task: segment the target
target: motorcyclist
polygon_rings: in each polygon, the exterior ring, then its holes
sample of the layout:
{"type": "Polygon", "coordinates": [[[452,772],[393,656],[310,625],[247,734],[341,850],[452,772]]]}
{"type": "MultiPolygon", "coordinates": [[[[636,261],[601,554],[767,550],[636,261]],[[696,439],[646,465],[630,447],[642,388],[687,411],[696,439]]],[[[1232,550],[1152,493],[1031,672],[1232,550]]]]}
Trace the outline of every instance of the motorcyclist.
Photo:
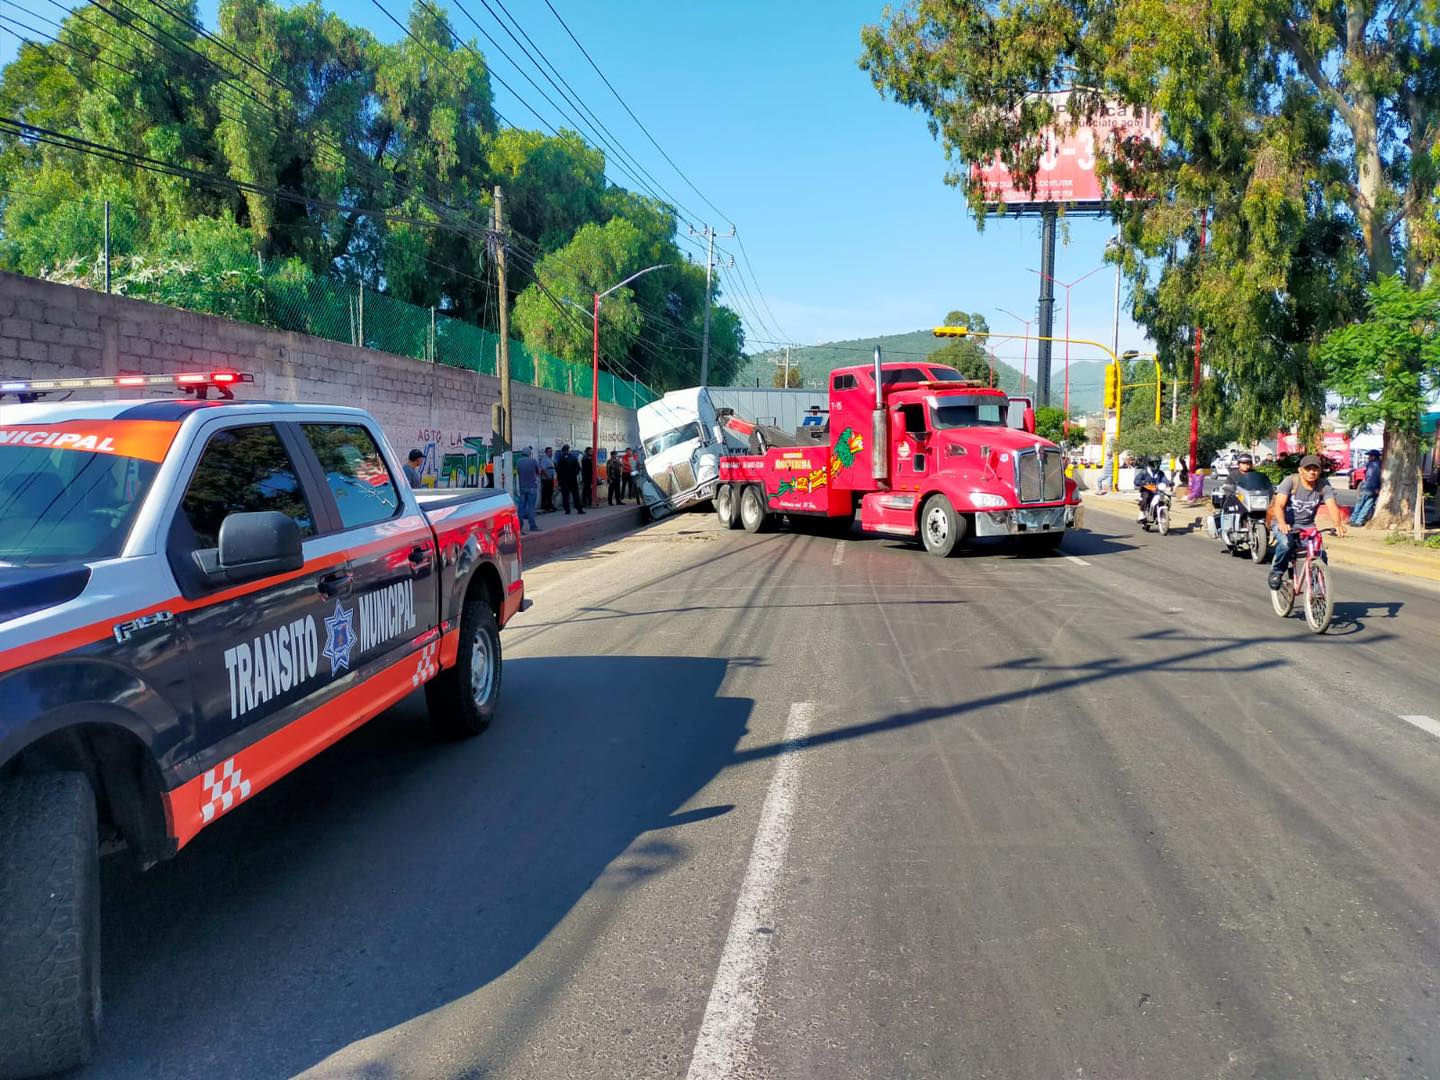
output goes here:
{"type": "Polygon", "coordinates": [[[1322,503],[1329,509],[1337,534],[1343,537],[1347,531],[1332,487],[1322,476],[1322,461],[1317,455],[1310,454],[1301,459],[1298,473],[1286,478],[1277,489],[1270,511],[1276,530],[1276,548],[1268,583],[1271,590],[1280,589],[1294,552],[1294,529],[1316,526],[1316,514],[1322,503]]]}
{"type": "Polygon", "coordinates": [[[1218,510],[1211,518],[1211,536],[1219,536],[1222,514],[1244,512],[1243,504],[1236,498],[1235,489],[1269,496],[1273,489],[1270,480],[1265,474],[1254,471],[1252,454],[1242,453],[1238,458],[1235,472],[1228,476],[1220,492],[1215,495],[1213,501],[1218,510]]]}
{"type": "Polygon", "coordinates": [[[1150,506],[1155,494],[1155,489],[1159,484],[1167,482],[1167,476],[1161,468],[1160,458],[1150,457],[1144,461],[1143,465],[1135,474],[1134,482],[1139,493],[1139,512],[1136,523],[1144,524],[1147,519],[1150,506]]]}

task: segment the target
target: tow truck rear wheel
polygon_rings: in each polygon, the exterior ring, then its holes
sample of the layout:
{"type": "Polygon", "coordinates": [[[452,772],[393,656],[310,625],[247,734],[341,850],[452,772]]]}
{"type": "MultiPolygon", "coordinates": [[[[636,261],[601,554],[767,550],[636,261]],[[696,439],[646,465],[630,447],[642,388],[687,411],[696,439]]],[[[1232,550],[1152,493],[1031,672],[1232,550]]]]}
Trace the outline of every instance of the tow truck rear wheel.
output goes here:
{"type": "Polygon", "coordinates": [[[78,771],[15,776],[0,782],[0,1077],[34,1076],[71,1069],[86,1063],[93,1054],[100,1015],[100,892],[96,803],[87,777],[78,771]]]}
{"type": "Polygon", "coordinates": [[[920,519],[920,534],[925,549],[929,554],[942,558],[952,556],[967,532],[966,519],[957,513],[946,496],[937,494],[930,497],[923,506],[920,519]]]}
{"type": "Polygon", "coordinates": [[[736,493],[733,485],[726,483],[719,486],[714,497],[714,503],[718,519],[722,527],[728,529],[738,529],[740,525],[736,493]]]}
{"type": "Polygon", "coordinates": [[[478,735],[488,727],[494,716],[501,683],[501,650],[498,625],[493,611],[485,601],[475,600],[466,603],[462,612],[460,636],[456,664],[438,675],[425,685],[427,705],[434,724],[443,736],[456,740],[478,735]]]}
{"type": "Polygon", "coordinates": [[[767,522],[767,513],[760,488],[754,485],[746,485],[742,490],[740,498],[739,513],[741,523],[746,532],[753,533],[761,532],[767,522]]]}

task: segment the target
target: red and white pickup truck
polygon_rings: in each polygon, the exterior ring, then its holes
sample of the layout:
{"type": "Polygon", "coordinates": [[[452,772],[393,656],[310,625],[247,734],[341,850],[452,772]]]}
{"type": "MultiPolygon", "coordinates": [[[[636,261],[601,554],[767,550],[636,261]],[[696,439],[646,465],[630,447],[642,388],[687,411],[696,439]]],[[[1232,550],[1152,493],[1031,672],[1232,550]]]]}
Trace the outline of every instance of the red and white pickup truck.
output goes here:
{"type": "Polygon", "coordinates": [[[249,376],[227,372],[76,380],[0,380],[0,697],[7,705],[0,715],[0,1076],[29,1076],[81,1065],[92,1052],[100,1010],[98,853],[102,842],[120,840],[146,866],[174,855],[202,830],[421,686],[437,727],[451,738],[478,734],[495,714],[501,682],[500,628],[525,605],[517,511],[504,491],[412,492],[377,422],[364,411],[332,405],[238,401],[232,391],[249,376]],[[118,386],[189,390],[193,399],[49,401],[49,395],[118,386]]]}

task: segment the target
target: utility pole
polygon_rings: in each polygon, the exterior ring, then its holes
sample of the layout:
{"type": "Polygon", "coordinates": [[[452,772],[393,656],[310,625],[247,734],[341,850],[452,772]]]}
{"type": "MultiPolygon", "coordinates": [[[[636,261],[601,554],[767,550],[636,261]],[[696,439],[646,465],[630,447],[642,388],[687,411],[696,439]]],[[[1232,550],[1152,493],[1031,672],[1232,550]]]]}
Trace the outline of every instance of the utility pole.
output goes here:
{"type": "Polygon", "coordinates": [[[499,300],[499,333],[497,373],[499,381],[503,431],[497,432],[502,438],[507,449],[511,448],[513,427],[511,412],[511,380],[510,373],[508,297],[506,279],[506,248],[503,213],[503,190],[499,184],[494,188],[492,241],[496,263],[499,300]]]}
{"type": "Polygon", "coordinates": [[[110,221],[110,203],[107,199],[104,204],[104,290],[108,295],[111,291],[111,244],[110,221]]]}
{"type": "Polygon", "coordinates": [[[791,347],[787,345],[785,348],[785,354],[783,358],[776,358],[771,360],[771,363],[781,368],[783,373],[781,387],[786,388],[790,388],[789,377],[789,372],[792,366],[791,355],[791,347]]]}
{"type": "Polygon", "coordinates": [[[1051,340],[1053,336],[1054,279],[1057,212],[1053,206],[1046,206],[1042,213],[1042,245],[1040,278],[1041,282],[1039,301],[1039,348],[1037,360],[1037,403],[1042,406],[1050,405],[1051,357],[1051,340]]]}
{"type": "MultiPolygon", "coordinates": [[[[706,283],[704,325],[703,331],[700,385],[708,385],[708,367],[710,340],[712,279],[714,264],[714,241],[718,235],[715,230],[707,225],[702,225],[702,229],[697,232],[692,225],[689,229],[690,235],[704,237],[707,243],[706,283]]],[[[733,225],[729,232],[723,235],[727,237],[736,236],[733,225]]]]}

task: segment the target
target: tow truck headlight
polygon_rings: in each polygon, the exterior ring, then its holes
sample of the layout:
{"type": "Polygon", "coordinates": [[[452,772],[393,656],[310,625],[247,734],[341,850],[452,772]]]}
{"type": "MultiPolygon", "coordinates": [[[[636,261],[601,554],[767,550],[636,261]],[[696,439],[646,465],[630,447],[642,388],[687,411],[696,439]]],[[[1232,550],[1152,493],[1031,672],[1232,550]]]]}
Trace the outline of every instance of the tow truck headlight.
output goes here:
{"type": "Polygon", "coordinates": [[[1009,500],[1001,496],[989,493],[976,492],[971,495],[973,505],[978,508],[1004,508],[1009,500]]]}

